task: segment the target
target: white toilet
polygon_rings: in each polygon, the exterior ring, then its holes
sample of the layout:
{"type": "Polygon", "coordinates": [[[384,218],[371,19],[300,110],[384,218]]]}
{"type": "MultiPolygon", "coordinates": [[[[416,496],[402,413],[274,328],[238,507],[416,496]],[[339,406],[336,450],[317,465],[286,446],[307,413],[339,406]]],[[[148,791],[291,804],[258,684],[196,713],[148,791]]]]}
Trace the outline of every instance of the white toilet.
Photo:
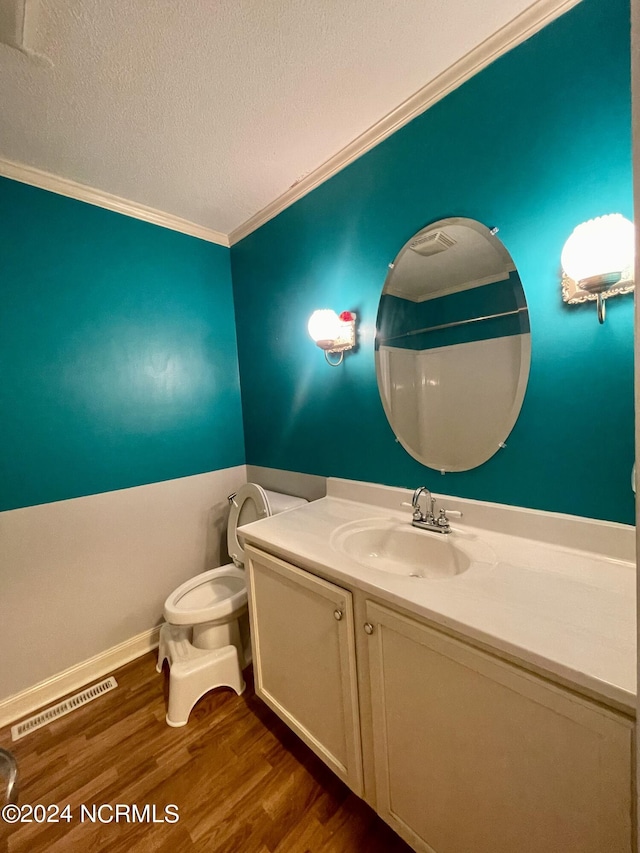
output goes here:
{"type": "Polygon", "coordinates": [[[228,551],[233,563],[201,573],[182,584],[167,598],[164,607],[165,622],[160,631],[157,671],[161,671],[165,659],[169,662],[170,672],[169,700],[166,721],[172,727],[184,726],[195,703],[208,691],[226,685],[241,694],[246,687],[241,672],[251,661],[251,653],[244,567],[244,551],[237,535],[237,527],[307,503],[304,499],[265,490],[257,484],[250,483],[241,487],[237,493],[229,496],[231,506],[227,532],[228,551]]]}

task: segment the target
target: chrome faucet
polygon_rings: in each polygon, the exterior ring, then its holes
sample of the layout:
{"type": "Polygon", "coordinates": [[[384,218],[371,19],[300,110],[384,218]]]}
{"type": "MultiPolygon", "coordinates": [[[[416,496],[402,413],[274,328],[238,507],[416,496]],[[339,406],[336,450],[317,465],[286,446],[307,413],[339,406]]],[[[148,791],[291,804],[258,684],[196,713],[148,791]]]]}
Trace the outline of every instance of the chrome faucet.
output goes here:
{"type": "Polygon", "coordinates": [[[416,489],[414,492],[411,504],[413,509],[413,522],[420,522],[415,526],[420,526],[425,523],[430,524],[434,522],[434,511],[435,501],[429,489],[423,486],[416,489]],[[427,497],[427,504],[426,511],[423,515],[420,505],[420,497],[424,492],[427,497]]]}
{"type": "MultiPolygon", "coordinates": [[[[418,528],[446,534],[451,532],[450,522],[445,509],[441,509],[437,518],[434,513],[435,501],[429,489],[423,486],[415,489],[411,503],[413,511],[412,525],[418,528]],[[420,504],[420,497],[424,492],[427,497],[426,513],[423,513],[420,504]]],[[[463,513],[451,511],[460,517],[463,513]]]]}

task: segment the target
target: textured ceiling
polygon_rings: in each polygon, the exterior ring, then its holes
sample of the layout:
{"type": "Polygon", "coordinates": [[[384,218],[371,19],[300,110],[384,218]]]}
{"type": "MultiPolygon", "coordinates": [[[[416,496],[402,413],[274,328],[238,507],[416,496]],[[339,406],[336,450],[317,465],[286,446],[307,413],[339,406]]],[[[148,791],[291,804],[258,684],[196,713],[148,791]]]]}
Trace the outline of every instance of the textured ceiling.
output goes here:
{"type": "Polygon", "coordinates": [[[37,4],[38,17],[31,49],[49,59],[44,62],[0,43],[0,158],[17,161],[163,211],[227,234],[267,205],[527,7],[531,0],[272,0],[28,0],[37,4]]]}

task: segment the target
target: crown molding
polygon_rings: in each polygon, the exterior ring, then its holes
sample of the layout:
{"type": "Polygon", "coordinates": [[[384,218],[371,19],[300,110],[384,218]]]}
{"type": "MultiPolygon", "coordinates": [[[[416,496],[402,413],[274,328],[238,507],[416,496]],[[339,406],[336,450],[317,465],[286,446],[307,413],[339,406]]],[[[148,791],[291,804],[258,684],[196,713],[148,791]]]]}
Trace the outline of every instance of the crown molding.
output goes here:
{"type": "Polygon", "coordinates": [[[0,175],[33,186],[59,194],[226,247],[232,246],[276,216],[453,91],[496,59],[527,39],[578,4],[582,0],[537,0],[531,6],[411,96],[379,121],[257,213],[231,231],[228,235],[173,215],[76,182],[33,167],[0,158],[0,175]]]}
{"type": "Polygon", "coordinates": [[[36,168],[4,159],[0,159],[0,175],[7,178],[116,212],[121,214],[223,246],[229,247],[229,240],[227,235],[173,215],[120,197],[56,175],[36,168]]]}
{"type": "Polygon", "coordinates": [[[446,96],[499,57],[526,40],[578,4],[582,0],[538,0],[523,12],[472,50],[313,171],[297,182],[280,196],[231,232],[229,236],[229,245],[234,245],[324,182],[446,96]]]}

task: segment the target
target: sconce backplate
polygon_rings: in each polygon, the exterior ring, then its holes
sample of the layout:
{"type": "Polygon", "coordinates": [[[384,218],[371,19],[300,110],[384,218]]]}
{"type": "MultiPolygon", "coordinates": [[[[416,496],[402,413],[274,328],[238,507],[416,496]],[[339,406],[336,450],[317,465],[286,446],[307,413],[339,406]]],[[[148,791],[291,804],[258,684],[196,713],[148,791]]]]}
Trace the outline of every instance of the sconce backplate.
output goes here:
{"type": "MultiPolygon", "coordinates": [[[[596,301],[598,294],[588,292],[582,289],[575,280],[563,273],[562,278],[562,297],[563,301],[569,304],[577,304],[589,301],[596,301]]],[[[620,281],[606,290],[602,292],[602,298],[606,299],[616,295],[628,293],[634,290],[635,286],[632,269],[629,268],[623,271],[620,281]]]]}

